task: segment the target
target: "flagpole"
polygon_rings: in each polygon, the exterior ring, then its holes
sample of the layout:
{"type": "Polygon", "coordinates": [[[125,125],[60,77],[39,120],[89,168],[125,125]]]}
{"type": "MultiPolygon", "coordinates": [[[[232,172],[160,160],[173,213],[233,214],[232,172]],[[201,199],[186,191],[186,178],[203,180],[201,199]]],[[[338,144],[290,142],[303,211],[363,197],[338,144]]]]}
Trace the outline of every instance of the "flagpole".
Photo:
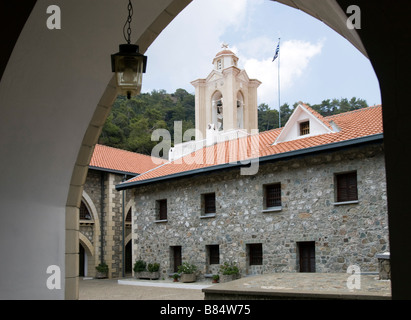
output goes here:
{"type": "MultiPolygon", "coordinates": [[[[279,128],[281,128],[281,124],[280,109],[281,106],[280,101],[280,56],[281,54],[279,49],[278,56],[278,97],[279,113],[279,128]]],[[[279,39],[278,46],[280,45],[280,37],[279,39]]]]}

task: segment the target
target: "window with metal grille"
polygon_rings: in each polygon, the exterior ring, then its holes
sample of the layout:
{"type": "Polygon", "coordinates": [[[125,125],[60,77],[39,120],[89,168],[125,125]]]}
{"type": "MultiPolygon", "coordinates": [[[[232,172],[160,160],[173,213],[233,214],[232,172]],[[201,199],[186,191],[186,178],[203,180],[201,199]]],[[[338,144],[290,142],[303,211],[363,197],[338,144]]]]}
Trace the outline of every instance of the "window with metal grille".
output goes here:
{"type": "Polygon", "coordinates": [[[265,204],[266,208],[275,207],[277,207],[281,206],[281,186],[280,182],[275,184],[267,185],[265,187],[265,204]]]}
{"type": "Polygon", "coordinates": [[[219,253],[219,245],[208,245],[207,247],[209,262],[209,264],[220,264],[219,253]]]}
{"type": "Polygon", "coordinates": [[[162,200],[157,200],[158,220],[167,220],[167,200],[165,199],[162,200]]]}
{"type": "Polygon", "coordinates": [[[131,207],[128,211],[127,216],[126,214],[125,222],[132,222],[131,211],[131,207]]]}
{"type": "Polygon", "coordinates": [[[256,243],[258,244],[248,244],[249,264],[250,265],[262,265],[263,263],[263,255],[262,244],[260,243],[256,243]]]}
{"type": "Polygon", "coordinates": [[[205,194],[203,195],[204,207],[204,214],[207,214],[216,213],[216,212],[215,193],[211,193],[209,194],[205,194]]]}
{"type": "Polygon", "coordinates": [[[80,220],[91,220],[91,215],[87,207],[83,201],[82,200],[80,207],[80,220]]]}
{"type": "Polygon", "coordinates": [[[357,173],[355,172],[350,172],[348,173],[336,174],[336,179],[337,191],[336,189],[337,202],[353,201],[358,200],[357,183],[357,173]]]}
{"type": "Polygon", "coordinates": [[[309,121],[304,121],[306,122],[301,122],[300,125],[300,135],[305,135],[310,133],[310,128],[309,121]]]}

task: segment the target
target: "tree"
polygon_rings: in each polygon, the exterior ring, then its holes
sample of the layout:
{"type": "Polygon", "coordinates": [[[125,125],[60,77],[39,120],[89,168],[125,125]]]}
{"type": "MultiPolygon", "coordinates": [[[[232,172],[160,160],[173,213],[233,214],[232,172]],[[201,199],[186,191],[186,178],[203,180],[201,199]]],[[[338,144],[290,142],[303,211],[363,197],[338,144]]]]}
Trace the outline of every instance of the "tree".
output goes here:
{"type": "MultiPolygon", "coordinates": [[[[152,148],[159,142],[150,140],[154,129],[165,129],[169,131],[174,141],[174,121],[181,121],[183,133],[195,127],[195,96],[180,88],[170,95],[164,90],[154,90],[149,93],[144,93],[129,99],[123,96],[119,96],[114,103],[111,111],[103,127],[99,142],[101,144],[150,155],[152,148]]],[[[354,97],[349,100],[345,98],[337,99],[325,99],[319,104],[310,105],[312,108],[324,116],[355,110],[367,107],[367,101],[354,97]]],[[[278,110],[270,108],[268,104],[262,102],[258,107],[258,128],[260,132],[277,128],[279,124],[279,117],[278,110]]],[[[280,107],[281,126],[285,125],[298,103],[296,101],[291,108],[287,102],[280,107]]]]}

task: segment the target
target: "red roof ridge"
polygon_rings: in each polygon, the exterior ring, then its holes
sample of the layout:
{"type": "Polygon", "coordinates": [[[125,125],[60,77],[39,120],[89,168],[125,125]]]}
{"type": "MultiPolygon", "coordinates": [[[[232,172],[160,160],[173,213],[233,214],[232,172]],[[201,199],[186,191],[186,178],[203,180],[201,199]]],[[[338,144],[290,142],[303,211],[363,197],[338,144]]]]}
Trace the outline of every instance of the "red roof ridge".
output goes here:
{"type": "Polygon", "coordinates": [[[100,144],[96,144],[94,148],[92,156],[90,160],[89,166],[95,168],[107,169],[122,172],[127,172],[135,174],[139,174],[158,166],[157,160],[161,160],[163,164],[166,160],[160,158],[122,149],[100,144]]]}
{"type": "Polygon", "coordinates": [[[380,104],[376,105],[370,106],[367,107],[354,110],[344,112],[332,115],[327,116],[323,117],[327,119],[329,118],[333,118],[341,116],[345,116],[356,112],[363,112],[372,109],[378,108],[382,108],[382,105],[380,104]]]}
{"type": "Polygon", "coordinates": [[[160,159],[162,159],[154,156],[144,154],[137,152],[127,150],[119,148],[116,148],[114,147],[101,144],[97,144],[94,146],[99,147],[101,147],[108,148],[122,152],[128,153],[140,156],[152,158],[152,157],[160,159]]]}

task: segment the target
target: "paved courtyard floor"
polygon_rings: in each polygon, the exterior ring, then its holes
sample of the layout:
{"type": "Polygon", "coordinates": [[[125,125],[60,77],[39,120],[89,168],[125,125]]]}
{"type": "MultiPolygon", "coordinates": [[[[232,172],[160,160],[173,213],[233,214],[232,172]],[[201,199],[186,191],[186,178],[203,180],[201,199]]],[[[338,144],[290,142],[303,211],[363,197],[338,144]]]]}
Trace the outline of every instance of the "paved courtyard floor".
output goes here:
{"type": "Polygon", "coordinates": [[[205,287],[199,284],[187,286],[186,284],[180,283],[174,286],[172,281],[152,280],[118,279],[86,279],[80,278],[79,283],[79,300],[204,300],[204,294],[201,290],[205,287]]]}
{"type": "Polygon", "coordinates": [[[222,295],[228,295],[228,299],[236,294],[253,295],[258,299],[258,295],[275,299],[279,297],[304,297],[308,299],[326,298],[367,299],[391,299],[391,282],[387,280],[378,280],[378,275],[362,275],[354,281],[349,274],[339,273],[332,274],[326,273],[277,273],[266,275],[245,277],[228,283],[214,284],[209,281],[190,283],[175,283],[170,280],[137,280],[132,278],[116,279],[98,279],[79,280],[79,300],[202,300],[208,295],[220,299],[222,295]]]}

